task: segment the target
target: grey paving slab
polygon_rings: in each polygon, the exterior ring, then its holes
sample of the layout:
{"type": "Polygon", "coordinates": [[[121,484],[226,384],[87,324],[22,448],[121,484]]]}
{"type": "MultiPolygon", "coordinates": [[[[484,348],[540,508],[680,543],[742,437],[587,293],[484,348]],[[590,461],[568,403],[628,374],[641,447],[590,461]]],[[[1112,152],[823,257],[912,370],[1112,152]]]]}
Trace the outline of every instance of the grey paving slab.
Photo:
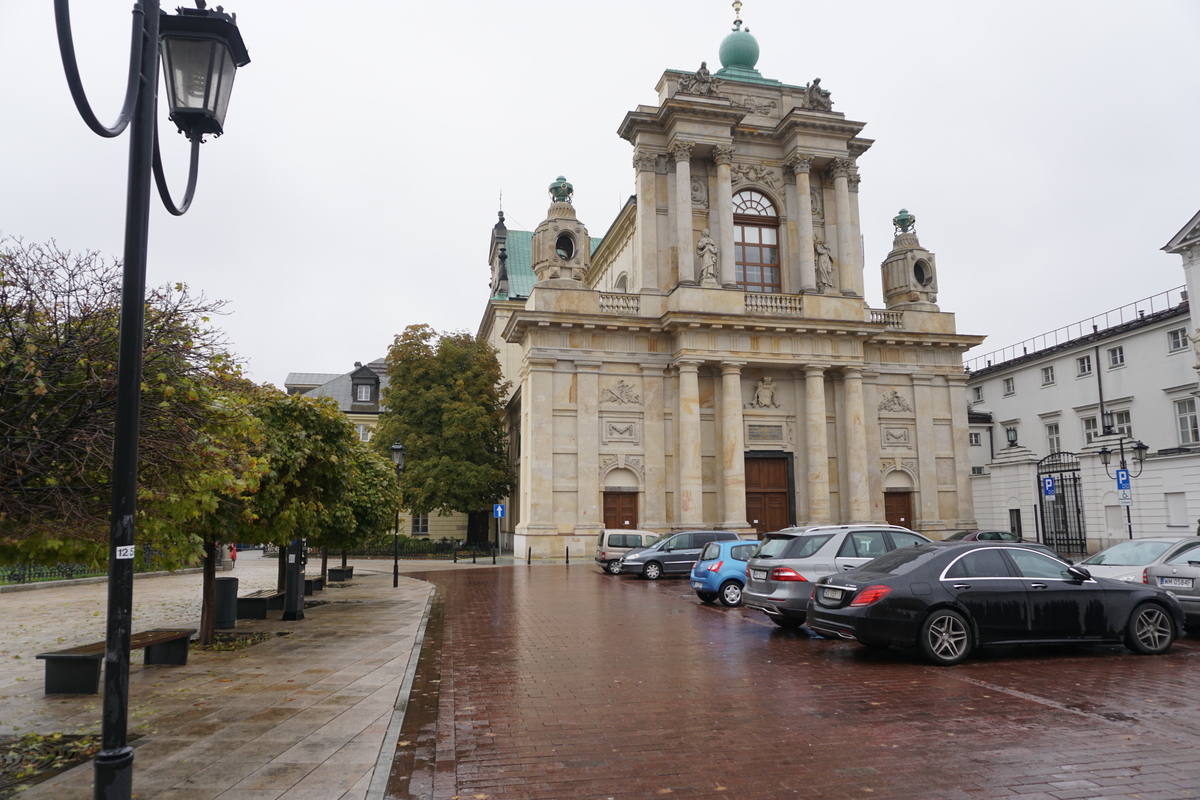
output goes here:
{"type": "MultiPolygon", "coordinates": [[[[393,589],[390,563],[355,561],[355,581],[343,588],[330,588],[310,599],[330,601],[307,610],[305,620],[284,623],[276,611],[266,620],[239,620],[237,630],[288,633],[238,652],[193,652],[185,666],[144,666],[135,654],[130,673],[130,731],[134,736],[134,794],[141,800],[304,800],[311,797],[364,800],[398,701],[433,589],[431,583],[406,577],[393,589]]],[[[0,736],[27,732],[98,733],[101,696],[46,696],[38,653],[103,639],[106,586],[98,583],[0,594],[0,736]]],[[[200,575],[184,574],[141,579],[134,584],[134,630],[158,627],[198,627],[200,612],[200,575]]],[[[22,792],[20,800],[91,800],[93,766],[89,762],[22,792]]],[[[239,577],[239,593],[275,586],[275,562],[242,558],[233,572],[222,575],[239,577]]]]}

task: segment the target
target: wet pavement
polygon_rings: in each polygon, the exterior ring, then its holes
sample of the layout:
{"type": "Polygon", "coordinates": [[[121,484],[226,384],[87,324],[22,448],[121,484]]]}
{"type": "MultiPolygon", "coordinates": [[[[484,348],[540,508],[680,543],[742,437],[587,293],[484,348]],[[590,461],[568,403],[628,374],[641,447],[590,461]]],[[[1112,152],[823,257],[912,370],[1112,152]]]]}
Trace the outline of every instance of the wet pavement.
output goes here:
{"type": "Polygon", "coordinates": [[[605,575],[593,564],[409,573],[438,586],[387,792],[389,798],[510,799],[791,798],[1138,798],[1200,798],[1200,640],[1186,636],[1164,657],[1141,657],[1115,646],[998,649],[978,654],[955,668],[932,668],[905,651],[870,652],[854,643],[826,640],[777,628],[758,612],[700,604],[684,579],[650,581],[605,575]]]}

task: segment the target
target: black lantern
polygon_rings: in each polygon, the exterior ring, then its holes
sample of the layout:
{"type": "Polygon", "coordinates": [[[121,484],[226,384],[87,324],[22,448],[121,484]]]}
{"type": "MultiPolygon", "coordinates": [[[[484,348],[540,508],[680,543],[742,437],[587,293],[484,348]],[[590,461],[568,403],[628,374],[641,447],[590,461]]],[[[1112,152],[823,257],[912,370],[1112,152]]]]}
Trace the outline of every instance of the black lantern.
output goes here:
{"type": "Polygon", "coordinates": [[[1017,429],[1014,427],[1008,427],[1005,432],[1009,447],[1015,447],[1018,441],[1017,434],[1017,429]]]}
{"type": "Polygon", "coordinates": [[[1103,435],[1109,435],[1113,433],[1114,427],[1114,412],[1110,411],[1104,411],[1102,414],[1102,431],[1103,435]]]}
{"type": "Polygon", "coordinates": [[[1135,461],[1139,463],[1144,462],[1149,447],[1139,440],[1133,448],[1135,461]]]}
{"type": "Polygon", "coordinates": [[[405,463],[405,453],[406,449],[404,445],[396,441],[394,444],[390,446],[389,451],[397,473],[404,470],[405,463]]]}
{"type": "Polygon", "coordinates": [[[1105,467],[1110,466],[1112,452],[1108,447],[1103,447],[1097,452],[1100,458],[1102,463],[1105,467]]]}
{"type": "Polygon", "coordinates": [[[164,73],[171,119],[183,134],[193,140],[207,134],[221,136],[236,69],[249,63],[249,57],[236,24],[236,15],[204,9],[205,3],[201,0],[197,9],[180,8],[177,15],[161,15],[160,20],[160,35],[164,73]]]}

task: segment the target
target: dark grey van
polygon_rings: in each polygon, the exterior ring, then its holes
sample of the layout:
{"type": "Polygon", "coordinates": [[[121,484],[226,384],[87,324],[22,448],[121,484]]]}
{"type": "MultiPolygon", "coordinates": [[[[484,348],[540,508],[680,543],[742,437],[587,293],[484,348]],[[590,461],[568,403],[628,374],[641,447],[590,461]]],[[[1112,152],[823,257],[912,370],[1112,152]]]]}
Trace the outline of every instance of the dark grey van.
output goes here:
{"type": "Polygon", "coordinates": [[[740,538],[737,533],[726,531],[686,531],[665,538],[652,546],[628,552],[621,558],[619,572],[623,574],[637,574],[649,580],[656,580],[665,574],[688,574],[698,559],[704,545],[713,541],[734,541],[740,538]]]}

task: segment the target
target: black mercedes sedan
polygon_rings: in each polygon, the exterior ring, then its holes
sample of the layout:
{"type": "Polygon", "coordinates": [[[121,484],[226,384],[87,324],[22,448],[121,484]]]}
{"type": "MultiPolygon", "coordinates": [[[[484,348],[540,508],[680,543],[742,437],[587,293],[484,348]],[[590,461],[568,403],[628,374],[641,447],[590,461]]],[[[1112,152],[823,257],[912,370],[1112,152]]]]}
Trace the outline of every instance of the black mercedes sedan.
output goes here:
{"type": "Polygon", "coordinates": [[[893,551],[851,571],[819,578],[807,608],[807,625],[822,636],[856,640],[869,648],[914,647],[936,665],[954,665],[965,659],[975,647],[994,644],[1117,642],[1140,654],[1166,653],[1184,627],[1184,613],[1172,593],[1156,587],[1094,577],[1083,567],[1068,564],[1032,547],[1002,542],[935,543],[893,551]]]}

